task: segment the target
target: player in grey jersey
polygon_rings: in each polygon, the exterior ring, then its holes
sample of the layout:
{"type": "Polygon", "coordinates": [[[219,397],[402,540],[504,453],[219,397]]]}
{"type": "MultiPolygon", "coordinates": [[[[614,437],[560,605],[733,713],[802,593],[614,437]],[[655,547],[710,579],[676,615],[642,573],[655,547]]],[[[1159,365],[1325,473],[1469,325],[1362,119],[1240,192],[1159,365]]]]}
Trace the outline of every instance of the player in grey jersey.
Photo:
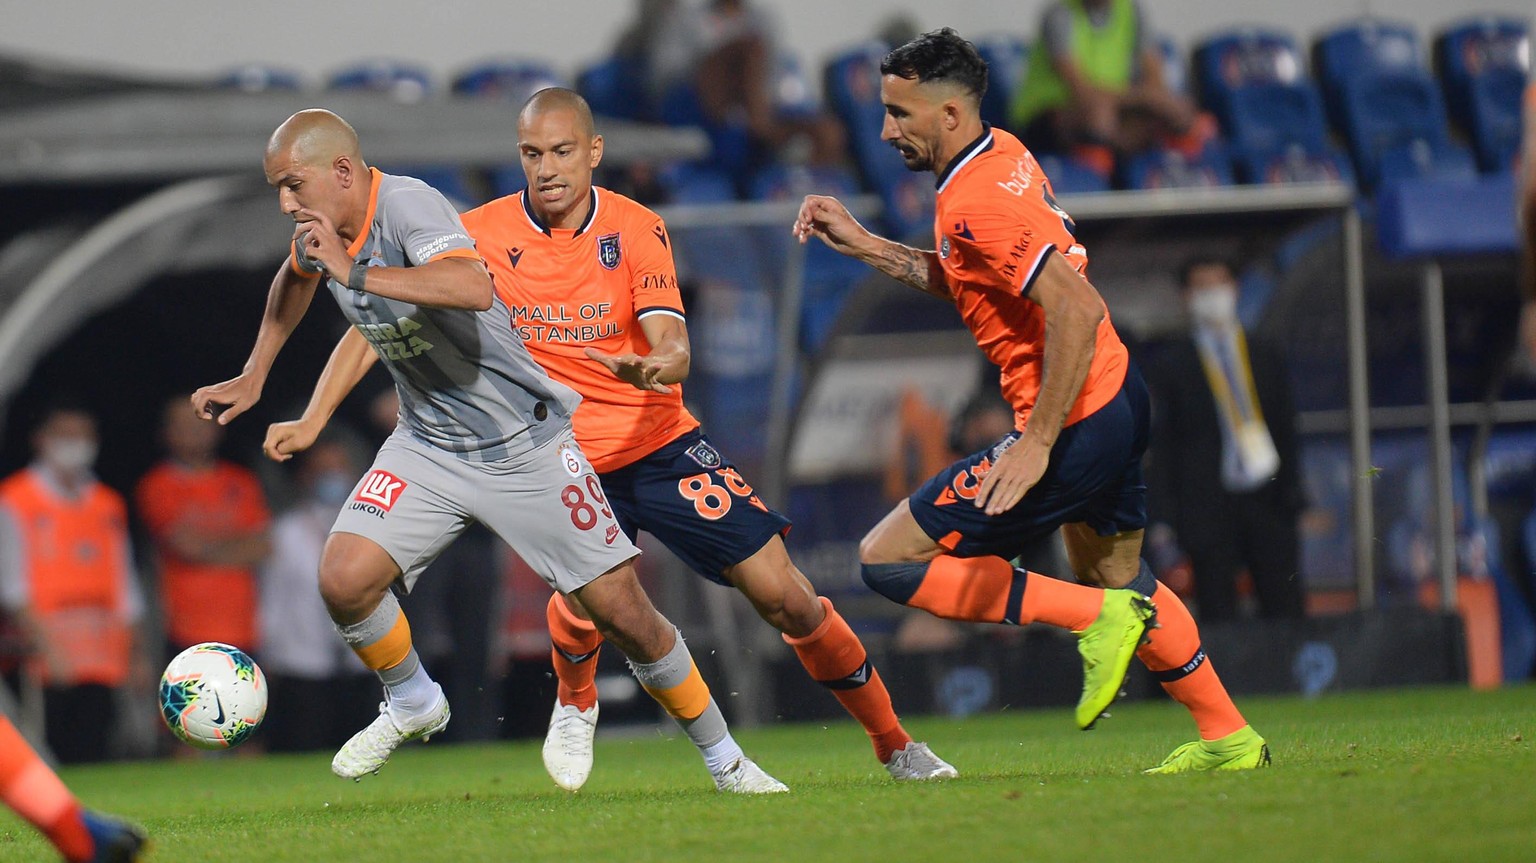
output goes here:
{"type": "MultiPolygon", "coordinates": [[[[323,551],[319,590],[341,636],[385,684],[379,718],[345,744],[332,762],[333,773],[354,780],[379,769],[401,743],[441,732],[451,716],[441,689],[422,667],[394,590],[408,593],[418,575],[473,519],[493,529],[556,590],[578,597],[600,631],[629,657],[636,676],[699,747],[719,789],[750,794],[788,790],[742,754],[675,627],[654,608],[638,582],[632,561],[639,553],[615,522],[596,476],[572,436],[569,418],[580,397],[548,378],[505,324],[509,312],[495,297],[489,276],[451,205],[437,192],[418,180],[384,174],[365,165],[353,128],[329,111],[312,109],[290,116],[269,139],[263,165],[284,213],[296,221],[292,254],[273,282],[254,348],[240,376],[195,392],[192,406],[199,416],[226,424],[257,402],[274,359],[308,307],[322,276],[358,335],[367,340],[394,378],[402,402],[400,422],[338,517],[323,551]]],[[[354,363],[326,371],[311,404],[327,404],[327,394],[351,389],[368,364],[354,363]]],[[[308,446],[313,437],[287,435],[280,459],[308,446]]]]}

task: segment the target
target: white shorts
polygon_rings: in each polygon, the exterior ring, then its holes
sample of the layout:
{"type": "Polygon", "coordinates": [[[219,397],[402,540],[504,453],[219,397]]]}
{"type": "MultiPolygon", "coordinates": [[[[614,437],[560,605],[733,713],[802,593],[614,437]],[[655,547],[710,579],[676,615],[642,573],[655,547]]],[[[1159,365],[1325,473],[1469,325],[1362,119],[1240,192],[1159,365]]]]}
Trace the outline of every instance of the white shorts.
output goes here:
{"type": "Polygon", "coordinates": [[[404,589],[409,593],[417,577],[471,521],[479,521],[498,535],[555,590],[568,594],[640,553],[617,525],[595,473],[569,430],[534,450],[500,462],[470,462],[419,440],[399,430],[382,445],[369,472],[358,482],[331,531],[358,534],[379,544],[399,566],[404,589]]]}

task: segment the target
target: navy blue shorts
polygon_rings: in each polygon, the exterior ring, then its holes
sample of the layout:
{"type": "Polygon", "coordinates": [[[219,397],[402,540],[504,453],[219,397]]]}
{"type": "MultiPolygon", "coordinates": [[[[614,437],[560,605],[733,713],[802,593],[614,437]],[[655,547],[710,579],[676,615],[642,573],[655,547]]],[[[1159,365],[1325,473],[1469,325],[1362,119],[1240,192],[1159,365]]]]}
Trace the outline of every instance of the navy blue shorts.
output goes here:
{"type": "Polygon", "coordinates": [[[1146,488],[1142,473],[1142,458],[1148,443],[1150,424],[1150,400],[1143,378],[1132,363],[1119,393],[1099,411],[1062,430],[1051,452],[1049,464],[1040,481],[1010,511],[991,517],[973,504],[985,472],[975,470],[984,460],[990,465],[1020,436],[1015,431],[994,445],[953,464],[926,482],[908,499],[911,513],[924,532],[954,555],[964,557],[993,555],[1012,560],[1028,544],[1070,523],[1086,523],[1103,537],[1146,527],[1146,488]]]}
{"type": "Polygon", "coordinates": [[[764,505],[729,460],[725,459],[701,432],[695,429],[630,465],[600,475],[602,485],[619,524],[633,542],[640,530],[655,536],[694,571],[724,586],[723,571],[760,551],[773,536],[787,533],[792,524],[788,518],[764,505]]]}

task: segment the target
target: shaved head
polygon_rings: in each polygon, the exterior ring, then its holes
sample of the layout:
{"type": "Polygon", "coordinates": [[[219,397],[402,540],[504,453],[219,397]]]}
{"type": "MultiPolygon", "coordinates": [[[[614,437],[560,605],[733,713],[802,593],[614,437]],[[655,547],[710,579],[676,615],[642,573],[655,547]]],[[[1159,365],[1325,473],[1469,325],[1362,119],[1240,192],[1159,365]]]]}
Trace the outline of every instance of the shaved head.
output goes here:
{"type": "Polygon", "coordinates": [[[575,131],[585,139],[591,139],[595,134],[595,124],[590,107],[585,99],[578,93],[569,89],[558,87],[551,87],[536,92],[524,105],[519,116],[519,124],[520,130],[545,114],[563,111],[573,112],[575,116],[575,131]]]}
{"type": "Polygon", "coordinates": [[[291,155],[296,162],[311,165],[327,165],[339,156],[345,156],[363,166],[358,138],[352,126],[331,111],[316,108],[303,110],[292,115],[275,130],[269,140],[266,151],[268,157],[286,154],[291,155]]]}

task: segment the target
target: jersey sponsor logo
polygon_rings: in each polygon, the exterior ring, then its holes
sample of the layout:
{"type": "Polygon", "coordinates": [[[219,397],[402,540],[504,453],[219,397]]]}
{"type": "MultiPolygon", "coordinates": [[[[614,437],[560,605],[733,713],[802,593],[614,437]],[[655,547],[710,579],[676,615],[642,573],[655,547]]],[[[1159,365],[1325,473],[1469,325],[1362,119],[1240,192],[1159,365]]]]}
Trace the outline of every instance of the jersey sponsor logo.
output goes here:
{"type": "Polygon", "coordinates": [[[520,248],[512,248],[508,250],[508,255],[511,266],[515,270],[517,267],[523,254],[524,250],[520,248]]]}
{"type": "Polygon", "coordinates": [[[620,235],[616,233],[597,237],[597,254],[599,263],[606,269],[613,270],[619,266],[621,259],[620,235]]]}
{"type": "Polygon", "coordinates": [[[398,500],[408,484],[394,475],[384,470],[373,470],[363,480],[354,497],[356,502],[377,507],[387,513],[398,500]]]}
{"type": "Polygon", "coordinates": [[[643,274],[641,282],[641,290],[677,290],[677,282],[675,276],[665,273],[643,274]]]}
{"type": "Polygon", "coordinates": [[[416,249],[415,258],[419,261],[423,261],[449,249],[455,241],[468,241],[468,237],[463,232],[455,232],[434,239],[416,249]]]}
{"type": "Polygon", "coordinates": [[[416,357],[433,349],[434,345],[414,334],[422,329],[422,325],[407,316],[402,316],[393,324],[356,324],[357,329],[375,348],[381,357],[387,360],[402,360],[416,357]]]}
{"type": "Polygon", "coordinates": [[[708,442],[700,440],[686,451],[686,455],[696,463],[707,469],[716,469],[722,464],[722,459],[719,453],[708,442]]]}
{"type": "Polygon", "coordinates": [[[514,330],[523,341],[568,342],[592,342],[620,335],[624,331],[618,322],[607,319],[613,311],[613,303],[602,302],[568,306],[564,304],[530,305],[519,305],[511,307],[511,322],[514,330]]]}

